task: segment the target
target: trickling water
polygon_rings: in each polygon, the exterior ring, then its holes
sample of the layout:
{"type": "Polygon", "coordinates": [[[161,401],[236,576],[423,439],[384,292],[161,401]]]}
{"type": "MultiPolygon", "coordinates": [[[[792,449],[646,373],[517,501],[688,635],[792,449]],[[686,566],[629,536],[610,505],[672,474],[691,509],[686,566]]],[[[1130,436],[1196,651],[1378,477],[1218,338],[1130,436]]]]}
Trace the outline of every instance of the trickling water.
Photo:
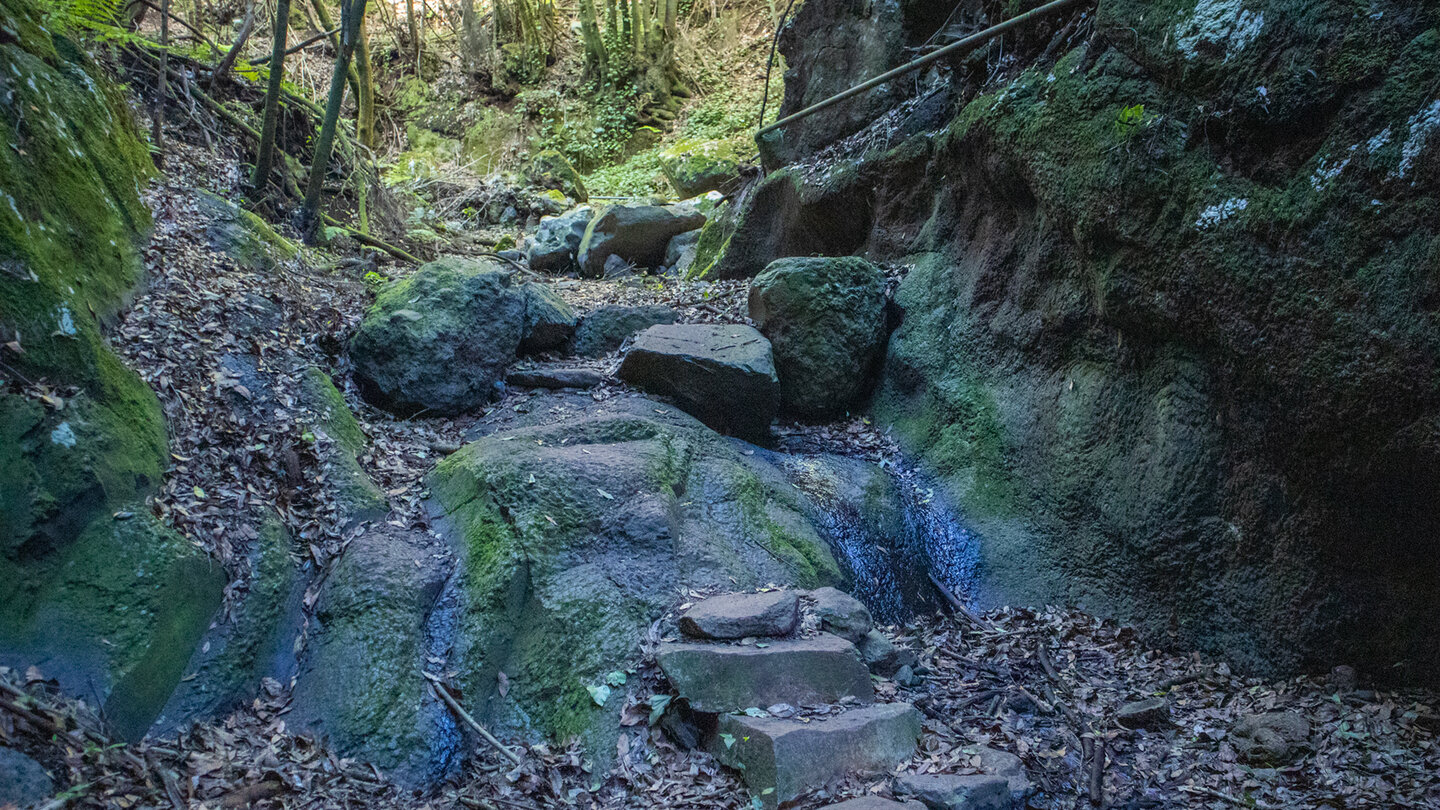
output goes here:
{"type": "MultiPolygon", "coordinates": [[[[457,638],[461,608],[461,597],[458,581],[461,575],[458,571],[449,577],[427,618],[425,630],[426,659],[422,666],[431,673],[441,674],[449,660],[457,638]]],[[[463,736],[453,713],[427,688],[425,700],[425,711],[433,718],[434,730],[431,740],[431,774],[436,782],[448,776],[460,760],[463,748],[463,736]]]]}
{"type": "Polygon", "coordinates": [[[831,456],[792,456],[780,460],[798,488],[808,496],[813,518],[852,581],[851,593],[864,602],[881,623],[903,623],[918,613],[929,612],[942,605],[942,598],[931,580],[932,575],[965,602],[972,597],[979,556],[978,541],[932,480],[913,469],[879,471],[874,465],[831,456]]]}

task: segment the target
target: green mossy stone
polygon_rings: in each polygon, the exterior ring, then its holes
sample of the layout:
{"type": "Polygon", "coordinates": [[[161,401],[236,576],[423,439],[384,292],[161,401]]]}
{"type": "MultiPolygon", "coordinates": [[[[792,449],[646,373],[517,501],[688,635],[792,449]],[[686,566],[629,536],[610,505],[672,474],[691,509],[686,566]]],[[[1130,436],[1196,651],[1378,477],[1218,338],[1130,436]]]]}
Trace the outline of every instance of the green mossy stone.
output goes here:
{"type": "Polygon", "coordinates": [[[441,462],[428,481],[460,545],[466,606],[456,650],[464,684],[498,727],[561,740],[578,735],[597,758],[607,763],[614,746],[624,689],[615,689],[603,708],[585,687],[603,684],[606,674],[635,665],[645,629],[670,606],[675,588],[710,582],[743,589],[781,581],[805,587],[839,583],[843,577],[825,542],[803,517],[798,496],[778,472],[739,454],[727,441],[684,414],[637,397],[625,413],[578,417],[477,440],[441,462]],[[496,692],[498,671],[507,674],[508,694],[496,692]]]}
{"type": "Polygon", "coordinates": [[[219,605],[226,579],[222,570],[188,542],[153,519],[137,503],[126,520],[99,516],[64,552],[41,560],[0,561],[0,645],[18,660],[47,660],[48,674],[79,694],[100,689],[109,721],[127,739],[138,739],[160,712],[181,675],[193,649],[219,605]]]}
{"type": "Polygon", "coordinates": [[[698,141],[687,140],[678,142],[662,152],[660,162],[662,170],[680,198],[689,198],[714,190],[724,190],[738,182],[741,159],[739,152],[731,142],[726,140],[698,141]]]}
{"type": "Polygon", "coordinates": [[[345,400],[328,375],[312,365],[304,373],[302,387],[305,405],[316,417],[307,424],[317,443],[316,453],[334,490],[341,517],[348,525],[385,516],[391,510],[384,494],[359,464],[358,458],[368,445],[368,440],[345,400]]]}
{"type": "Polygon", "coordinates": [[[582,177],[565,156],[556,150],[551,149],[542,151],[534,156],[526,168],[525,174],[527,182],[544,189],[554,189],[579,202],[588,201],[588,194],[582,177]]]}

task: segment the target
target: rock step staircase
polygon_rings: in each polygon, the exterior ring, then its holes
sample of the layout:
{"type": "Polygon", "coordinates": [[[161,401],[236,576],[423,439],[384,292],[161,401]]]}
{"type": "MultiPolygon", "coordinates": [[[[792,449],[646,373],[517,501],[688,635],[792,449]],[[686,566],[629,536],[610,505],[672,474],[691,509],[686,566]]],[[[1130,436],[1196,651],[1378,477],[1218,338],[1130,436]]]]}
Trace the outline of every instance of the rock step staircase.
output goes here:
{"type": "MultiPolygon", "coordinates": [[[[770,809],[855,773],[887,774],[913,755],[922,730],[920,714],[909,703],[876,703],[872,675],[912,680],[916,657],[875,630],[864,604],[831,587],[809,592],[785,590],[712,596],[687,611],[677,623],[688,640],[663,642],[657,652],[658,664],[691,710],[709,719],[699,724],[711,730],[701,742],[726,766],[739,770],[749,790],[770,809]]],[[[988,776],[908,776],[897,780],[896,790],[920,800],[903,804],[871,796],[834,806],[851,810],[1004,810],[1022,800],[1029,787],[1018,757],[984,748],[988,776]]]]}

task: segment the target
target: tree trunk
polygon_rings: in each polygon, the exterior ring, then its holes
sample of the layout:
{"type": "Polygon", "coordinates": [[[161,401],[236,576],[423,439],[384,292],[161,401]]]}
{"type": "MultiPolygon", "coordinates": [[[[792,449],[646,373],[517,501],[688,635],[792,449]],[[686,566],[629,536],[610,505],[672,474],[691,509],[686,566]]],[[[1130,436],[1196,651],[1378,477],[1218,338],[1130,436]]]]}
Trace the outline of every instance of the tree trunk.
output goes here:
{"type": "Polygon", "coordinates": [[[420,60],[420,49],[418,28],[415,16],[415,5],[414,0],[406,0],[407,23],[412,51],[412,60],[415,65],[417,78],[419,76],[420,60]]]}
{"type": "Polygon", "coordinates": [[[606,77],[607,59],[604,42],[599,31],[594,0],[579,0],[581,30],[586,52],[585,64],[587,73],[593,76],[603,83],[606,77]]]}
{"type": "Polygon", "coordinates": [[[212,93],[217,83],[226,76],[243,49],[253,31],[257,14],[257,5],[256,0],[249,0],[247,10],[241,27],[232,46],[223,56],[213,72],[209,84],[212,93]]]}
{"type": "Polygon", "coordinates": [[[271,170],[280,96],[282,92],[283,70],[290,12],[290,0],[277,0],[276,12],[273,30],[272,54],[269,64],[269,74],[264,106],[264,115],[260,142],[254,170],[250,179],[252,191],[257,197],[263,195],[271,170]]]}
{"type": "Polygon", "coordinates": [[[314,243],[321,234],[320,199],[332,152],[351,59],[357,45],[367,0],[342,0],[341,15],[340,49],[337,55],[322,126],[316,144],[301,215],[301,229],[308,243],[314,243]]]}
{"type": "Polygon", "coordinates": [[[643,11],[644,0],[630,0],[632,45],[635,56],[643,55],[644,32],[643,11]]]}
{"type": "MultiPolygon", "coordinates": [[[[312,0],[311,4],[316,16],[324,30],[329,31],[334,30],[338,32],[330,36],[337,57],[342,47],[341,40],[342,34],[333,23],[325,4],[325,0],[312,0]]],[[[361,86],[359,81],[358,72],[352,64],[347,76],[352,95],[358,100],[361,95],[361,86]]],[[[346,0],[341,0],[342,8],[346,0]]]]}
{"type": "Polygon", "coordinates": [[[155,146],[155,161],[158,166],[163,166],[165,149],[163,128],[168,90],[168,37],[170,0],[161,0],[160,41],[159,65],[152,119],[152,139],[155,146]]]}
{"type": "Polygon", "coordinates": [[[358,42],[356,48],[354,71],[358,84],[356,126],[356,137],[360,144],[373,150],[377,144],[376,128],[375,87],[365,22],[362,16],[360,25],[358,42]]]}

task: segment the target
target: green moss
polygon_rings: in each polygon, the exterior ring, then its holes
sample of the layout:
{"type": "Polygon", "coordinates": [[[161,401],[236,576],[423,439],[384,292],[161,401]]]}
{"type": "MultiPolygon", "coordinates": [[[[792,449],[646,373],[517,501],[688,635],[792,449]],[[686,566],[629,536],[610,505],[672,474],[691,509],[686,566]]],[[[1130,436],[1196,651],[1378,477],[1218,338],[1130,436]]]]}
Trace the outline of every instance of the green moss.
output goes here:
{"type": "Polygon", "coordinates": [[[368,445],[368,440],[341,394],[327,375],[317,367],[308,367],[304,373],[302,384],[305,404],[315,415],[315,419],[307,424],[311,433],[318,434],[317,454],[336,493],[336,499],[344,519],[351,524],[364,520],[377,519],[388,513],[389,505],[385,496],[360,466],[358,458],[368,445]]]}

